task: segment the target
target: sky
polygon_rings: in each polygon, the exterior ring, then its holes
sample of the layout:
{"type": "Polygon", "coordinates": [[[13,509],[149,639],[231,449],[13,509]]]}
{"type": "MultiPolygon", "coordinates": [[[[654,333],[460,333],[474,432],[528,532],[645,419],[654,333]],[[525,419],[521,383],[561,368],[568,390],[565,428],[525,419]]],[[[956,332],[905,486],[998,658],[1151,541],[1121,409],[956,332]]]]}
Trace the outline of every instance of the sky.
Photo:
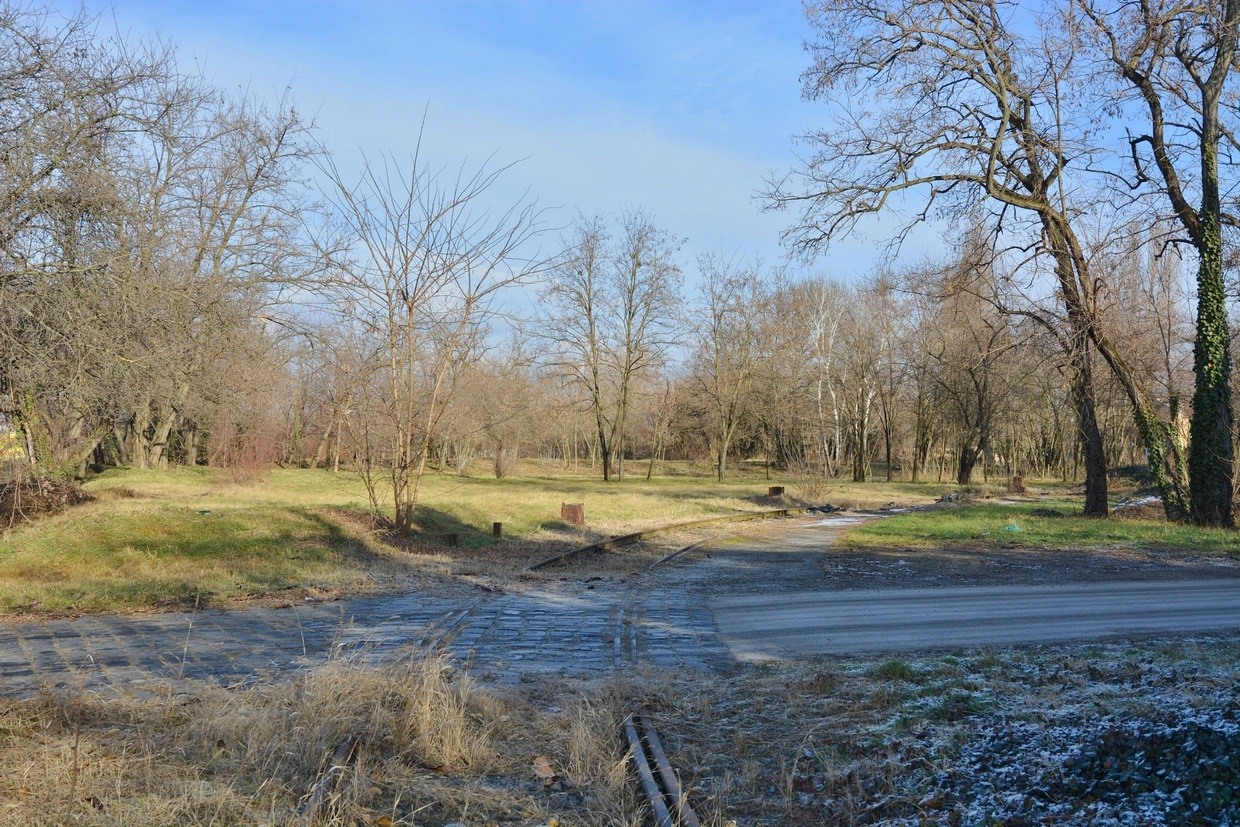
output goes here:
{"type": "MultiPolygon", "coordinates": [[[[797,159],[793,138],[823,122],[821,105],[801,101],[799,76],[810,60],[802,45],[809,32],[798,0],[682,2],[647,0],[619,3],[464,0],[460,2],[349,0],[84,0],[86,11],[131,37],[158,34],[176,45],[183,67],[195,68],[219,86],[276,101],[290,89],[298,109],[316,120],[319,136],[343,170],[359,169],[361,154],[409,156],[425,114],[423,156],[446,168],[483,163],[516,163],[493,193],[498,205],[527,194],[550,211],[552,224],[568,225],[578,213],[615,215],[642,208],[674,236],[686,239],[680,255],[687,271],[705,251],[777,264],[784,256],[778,237],[793,215],[763,212],[755,196],[767,178],[787,171],[797,159]]],[[[851,281],[878,266],[881,233],[870,239],[850,238],[818,259],[811,271],[851,281]]],[[[57,0],[65,14],[78,10],[78,0],[57,0]]]]}

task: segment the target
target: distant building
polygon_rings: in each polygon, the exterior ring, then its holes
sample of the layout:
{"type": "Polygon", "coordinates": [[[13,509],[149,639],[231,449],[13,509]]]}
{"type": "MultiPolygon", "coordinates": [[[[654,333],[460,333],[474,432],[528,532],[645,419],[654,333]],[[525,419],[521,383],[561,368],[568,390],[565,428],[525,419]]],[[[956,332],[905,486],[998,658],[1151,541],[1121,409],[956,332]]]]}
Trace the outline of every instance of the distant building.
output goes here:
{"type": "Polygon", "coordinates": [[[0,420],[0,461],[25,460],[25,453],[21,436],[11,424],[0,420]]]}

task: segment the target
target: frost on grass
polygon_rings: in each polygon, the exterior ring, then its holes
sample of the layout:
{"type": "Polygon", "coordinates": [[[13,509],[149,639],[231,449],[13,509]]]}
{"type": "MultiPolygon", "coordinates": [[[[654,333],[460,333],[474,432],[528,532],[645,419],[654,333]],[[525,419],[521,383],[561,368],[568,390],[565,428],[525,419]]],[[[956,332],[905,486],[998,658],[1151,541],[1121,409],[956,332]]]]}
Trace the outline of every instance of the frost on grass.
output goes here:
{"type": "Polygon", "coordinates": [[[1190,700],[1174,693],[1159,693],[1148,699],[1149,707],[1139,711],[1121,710],[1092,717],[1075,708],[1062,715],[1032,714],[1029,719],[989,721],[953,772],[939,777],[945,787],[954,787],[954,797],[965,803],[965,822],[1035,823],[1051,817],[1056,824],[1107,825],[1201,824],[1210,825],[1240,824],[1240,725],[1234,689],[1190,700]]]}
{"type": "Polygon", "coordinates": [[[736,819],[738,825],[812,824],[935,825],[1127,825],[1145,827],[1185,825],[1240,825],[1240,645],[1224,638],[1189,642],[1046,647],[881,661],[849,659],[806,667],[757,669],[710,702],[681,696],[684,731],[710,734],[681,743],[680,764],[697,768],[697,793],[711,809],[736,819]]]}

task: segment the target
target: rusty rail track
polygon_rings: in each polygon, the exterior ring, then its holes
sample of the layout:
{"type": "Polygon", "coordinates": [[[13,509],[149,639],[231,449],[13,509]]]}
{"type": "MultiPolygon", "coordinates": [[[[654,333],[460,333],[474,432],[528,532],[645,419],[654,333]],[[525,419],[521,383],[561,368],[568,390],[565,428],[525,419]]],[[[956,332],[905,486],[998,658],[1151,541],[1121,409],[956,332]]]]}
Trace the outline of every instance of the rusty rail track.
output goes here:
{"type": "MultiPolygon", "coordinates": [[[[690,805],[685,791],[665,752],[649,716],[640,708],[626,716],[623,727],[639,782],[649,802],[656,827],[700,827],[700,821],[690,805]]],[[[616,610],[613,640],[615,664],[618,670],[635,667],[639,661],[641,615],[635,599],[635,587],[629,587],[616,610]]],[[[649,574],[660,565],[699,547],[702,542],[686,546],[650,565],[643,574],[649,574]]]]}
{"type": "Polygon", "coordinates": [[[531,572],[543,568],[563,563],[571,559],[588,554],[618,548],[636,543],[651,536],[708,525],[792,516],[806,512],[805,507],[754,512],[746,512],[679,523],[612,537],[535,562],[526,567],[525,572],[531,572]]]}
{"type": "Polygon", "coordinates": [[[295,823],[296,827],[311,827],[315,824],[324,808],[330,800],[339,782],[355,759],[361,743],[359,736],[350,736],[338,745],[329,759],[299,812],[295,823]]]}
{"type": "Polygon", "coordinates": [[[670,765],[654,727],[645,713],[638,713],[636,719],[644,745],[658,770],[656,780],[669,810],[680,827],[700,827],[700,822],[687,801],[687,796],[680,785],[678,777],[670,765]]]}

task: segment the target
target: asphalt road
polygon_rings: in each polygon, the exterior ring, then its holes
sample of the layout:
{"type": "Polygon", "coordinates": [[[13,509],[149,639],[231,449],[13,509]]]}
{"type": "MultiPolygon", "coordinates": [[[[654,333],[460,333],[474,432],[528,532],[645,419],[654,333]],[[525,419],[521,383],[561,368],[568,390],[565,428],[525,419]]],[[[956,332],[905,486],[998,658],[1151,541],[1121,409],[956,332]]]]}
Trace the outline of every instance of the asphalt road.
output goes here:
{"type": "Polygon", "coordinates": [[[739,661],[757,662],[825,654],[840,654],[1076,641],[1165,633],[1217,633],[1240,629],[1240,578],[1151,582],[1102,582],[1066,585],[992,586],[834,591],[823,590],[761,594],[716,594],[710,606],[725,643],[739,661]]]}

